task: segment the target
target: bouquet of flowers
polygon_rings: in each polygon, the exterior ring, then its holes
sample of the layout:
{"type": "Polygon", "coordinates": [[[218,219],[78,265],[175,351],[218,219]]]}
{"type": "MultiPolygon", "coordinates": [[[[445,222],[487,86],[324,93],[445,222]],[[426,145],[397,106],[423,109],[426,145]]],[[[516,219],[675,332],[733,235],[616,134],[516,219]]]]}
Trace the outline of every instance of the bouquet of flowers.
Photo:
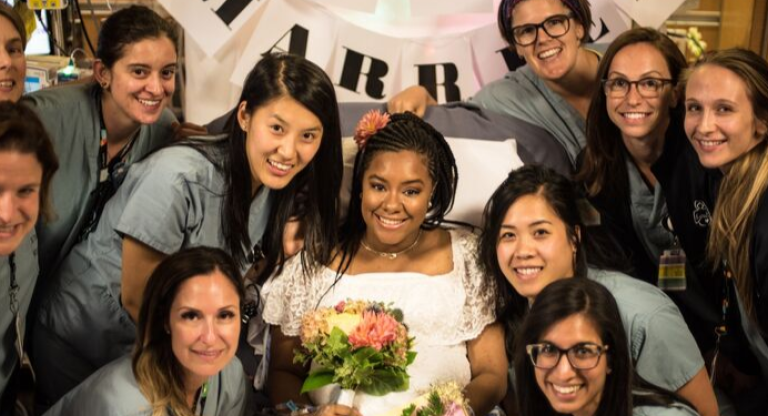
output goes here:
{"type": "Polygon", "coordinates": [[[322,308],[308,312],[302,319],[301,337],[302,348],[295,350],[294,362],[305,364],[312,361],[318,368],[310,372],[302,387],[302,393],[316,389],[335,382],[344,390],[352,390],[378,396],[397,391],[408,390],[409,378],[406,369],[414,360],[416,353],[412,351],[413,338],[408,337],[407,328],[402,322],[402,312],[382,303],[346,300],[339,303],[334,307],[322,308]]]}
{"type": "Polygon", "coordinates": [[[458,384],[454,382],[448,382],[442,384],[434,385],[426,395],[422,396],[413,404],[403,409],[400,416],[468,416],[474,414],[468,408],[468,404],[458,384]]]}

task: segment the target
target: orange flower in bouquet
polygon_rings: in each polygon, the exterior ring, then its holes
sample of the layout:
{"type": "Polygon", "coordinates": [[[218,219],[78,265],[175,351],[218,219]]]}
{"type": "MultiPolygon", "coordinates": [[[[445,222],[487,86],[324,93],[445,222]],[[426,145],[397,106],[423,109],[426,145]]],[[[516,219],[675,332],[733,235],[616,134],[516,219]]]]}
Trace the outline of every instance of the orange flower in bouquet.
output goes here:
{"type": "Polygon", "coordinates": [[[302,393],[336,382],[342,389],[358,391],[378,396],[397,391],[408,390],[409,378],[406,369],[414,360],[416,353],[412,351],[413,338],[409,338],[406,326],[402,323],[402,312],[382,303],[359,301],[342,301],[335,306],[312,311],[303,316],[301,334],[302,347],[295,351],[294,362],[305,364],[312,361],[318,368],[310,373],[302,387],[302,393]]]}

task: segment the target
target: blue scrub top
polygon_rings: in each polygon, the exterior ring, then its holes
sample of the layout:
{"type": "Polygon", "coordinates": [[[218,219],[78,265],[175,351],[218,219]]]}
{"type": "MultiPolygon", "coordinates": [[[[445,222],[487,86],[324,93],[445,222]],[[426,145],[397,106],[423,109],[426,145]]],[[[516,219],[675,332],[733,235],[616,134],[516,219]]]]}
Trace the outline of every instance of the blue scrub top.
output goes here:
{"type": "MultiPolygon", "coordinates": [[[[121,307],[121,269],[132,265],[122,263],[123,236],[129,236],[159,252],[168,255],[186,247],[207,246],[228,249],[222,230],[222,202],[226,191],[223,174],[199,151],[187,146],[173,146],[161,150],[133,166],[116,194],[107,204],[97,229],[84,241],[76,245],[62,263],[55,280],[58,285],[51,290],[43,301],[37,318],[43,325],[35,330],[49,331],[96,369],[129,352],[135,339],[135,326],[129,314],[121,307]]],[[[263,186],[251,202],[248,227],[251,240],[255,243],[261,240],[269,217],[270,191],[263,186]]],[[[43,353],[63,359],[67,358],[60,349],[37,346],[43,353]]]]}

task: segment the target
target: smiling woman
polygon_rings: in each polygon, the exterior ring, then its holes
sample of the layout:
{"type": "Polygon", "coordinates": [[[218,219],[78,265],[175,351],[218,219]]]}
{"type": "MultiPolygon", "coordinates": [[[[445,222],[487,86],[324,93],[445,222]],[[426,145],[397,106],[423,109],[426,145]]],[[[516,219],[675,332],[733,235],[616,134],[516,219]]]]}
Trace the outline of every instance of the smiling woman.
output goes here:
{"type": "MultiPolygon", "coordinates": [[[[617,257],[623,255],[631,266],[631,276],[666,289],[669,279],[659,278],[660,263],[664,252],[675,248],[675,236],[664,223],[667,217],[667,201],[679,196],[659,184],[651,167],[661,158],[665,143],[684,143],[683,115],[684,107],[675,86],[687,65],[684,57],[675,43],[665,35],[653,29],[638,28],[622,33],[612,42],[600,63],[597,71],[604,87],[595,91],[587,118],[587,146],[579,157],[579,171],[576,178],[586,189],[588,200],[600,214],[600,226],[595,228],[613,239],[617,257]]],[[[720,294],[709,271],[688,267],[683,282],[672,287],[668,293],[682,313],[703,354],[714,347],[716,338],[713,329],[718,323],[718,304],[710,301],[720,294]]]]}
{"type": "MultiPolygon", "coordinates": [[[[588,110],[593,91],[598,85],[596,74],[598,63],[598,54],[583,47],[589,40],[589,31],[593,25],[589,1],[585,0],[502,0],[499,5],[497,19],[499,31],[510,47],[526,62],[524,66],[508,73],[504,78],[487,84],[470,100],[487,109],[512,116],[543,128],[549,132],[563,147],[574,165],[578,154],[586,144],[584,119],[588,110]]],[[[423,116],[426,106],[436,104],[424,87],[414,85],[389,100],[388,107],[391,112],[414,111],[423,116]]]]}
{"type": "Polygon", "coordinates": [[[26,73],[26,60],[24,52],[26,45],[26,32],[23,22],[18,14],[7,4],[0,2],[0,101],[8,100],[14,102],[18,101],[24,92],[24,81],[26,73]]]}
{"type": "Polygon", "coordinates": [[[245,295],[242,277],[235,262],[222,250],[204,247],[199,247],[177,252],[160,263],[148,280],[138,323],[136,342],[132,356],[126,356],[104,367],[59,401],[46,415],[59,416],[92,414],[97,415],[131,415],[144,416],[241,415],[245,405],[245,377],[239,361],[235,356],[240,330],[240,311],[245,295]]]}
{"type": "Polygon", "coordinates": [[[330,261],[319,264],[311,274],[302,274],[300,255],[288,261],[282,274],[275,275],[265,286],[264,320],[273,325],[268,383],[270,396],[274,405],[290,400],[319,405],[316,415],[349,415],[349,407],[333,404],[333,389],[329,387],[304,395],[299,393],[310,367],[294,363],[293,351],[300,346],[299,332],[302,316],[316,306],[332,306],[345,299],[360,299],[388,303],[402,310],[410,336],[415,336],[416,359],[409,368],[409,387],[406,391],[377,396],[359,393],[355,399],[355,407],[362,415],[377,415],[403,407],[434,383],[451,379],[463,387],[476,414],[487,414],[503,395],[506,385],[502,335],[491,307],[495,288],[483,283],[475,258],[476,236],[463,230],[448,230],[440,226],[453,203],[458,177],[453,155],[443,136],[427,123],[410,113],[389,116],[374,112],[364,116],[355,139],[360,148],[355,160],[349,213],[342,227],[339,245],[330,261]],[[435,303],[423,302],[426,293],[441,301],[435,303]]]}
{"type": "Polygon", "coordinates": [[[768,408],[768,400],[764,396],[768,380],[768,257],[765,249],[768,238],[768,121],[768,61],[753,52],[740,49],[729,49],[705,55],[688,74],[685,90],[685,128],[688,142],[666,144],[662,158],[653,169],[665,189],[675,194],[677,198],[668,200],[671,221],[692,264],[708,272],[715,271],[712,281],[717,285],[722,303],[728,306],[718,314],[718,327],[727,329],[717,337],[725,347],[716,351],[715,385],[726,391],[741,414],[764,414],[768,408]]]}
{"type": "Polygon", "coordinates": [[[22,105],[0,101],[0,282],[0,304],[3,309],[0,315],[0,409],[6,410],[14,407],[16,382],[8,384],[25,351],[23,347],[25,334],[16,332],[25,328],[27,313],[38,276],[37,241],[34,228],[40,217],[45,221],[51,218],[49,195],[51,180],[59,165],[51,143],[40,121],[31,110],[22,105]]]}
{"type": "Polygon", "coordinates": [[[321,68],[295,55],[266,55],[253,69],[246,80],[236,113],[229,121],[229,135],[197,137],[168,146],[132,166],[114,197],[105,206],[103,216],[93,232],[73,248],[57,270],[54,288],[45,296],[34,332],[38,354],[37,371],[46,375],[47,399],[55,400],[99,368],[127,352],[135,340],[135,328],[148,276],[165,257],[179,249],[203,245],[225,249],[241,269],[255,275],[264,254],[267,274],[286,257],[282,243],[283,228],[292,216],[301,215],[306,221],[302,237],[310,249],[304,255],[311,261],[328,261],[336,240],[336,208],[341,179],[341,144],[338,110],[333,85],[321,68]]]}
{"type": "Polygon", "coordinates": [[[690,407],[676,400],[674,395],[644,382],[634,371],[618,306],[609,291],[599,283],[584,279],[568,279],[553,283],[542,290],[523,323],[514,347],[514,359],[517,389],[524,400],[520,401],[520,416],[543,416],[567,414],[575,416],[689,416],[698,415],[690,407]]]}
{"type": "Polygon", "coordinates": [[[94,82],[37,91],[24,97],[23,101],[37,112],[51,136],[57,156],[67,162],[54,180],[52,199],[57,218],[39,229],[41,275],[45,283],[41,289],[49,287],[52,275],[73,246],[94,230],[100,219],[105,204],[122,182],[130,165],[171,139],[173,133],[172,124],[177,121],[167,106],[175,88],[175,72],[177,63],[176,28],[146,7],[134,6],[114,12],[102,25],[94,66],[94,82]]]}
{"type": "MultiPolygon", "coordinates": [[[[613,248],[604,246],[593,237],[594,228],[585,226],[578,188],[568,179],[544,167],[528,165],[511,172],[505,182],[498,187],[485,207],[483,229],[479,246],[479,256],[486,276],[495,281],[499,294],[496,300],[496,312],[505,328],[507,352],[511,358],[517,337],[521,336],[521,323],[542,292],[556,281],[588,278],[604,285],[616,299],[625,329],[632,332],[627,342],[638,372],[642,377],[656,385],[675,392],[692,403],[701,414],[717,414],[717,405],[701,355],[678,309],[664,293],[656,287],[615,271],[616,257],[611,255],[613,248]]],[[[513,409],[516,391],[510,388],[508,404],[513,409]]]]}

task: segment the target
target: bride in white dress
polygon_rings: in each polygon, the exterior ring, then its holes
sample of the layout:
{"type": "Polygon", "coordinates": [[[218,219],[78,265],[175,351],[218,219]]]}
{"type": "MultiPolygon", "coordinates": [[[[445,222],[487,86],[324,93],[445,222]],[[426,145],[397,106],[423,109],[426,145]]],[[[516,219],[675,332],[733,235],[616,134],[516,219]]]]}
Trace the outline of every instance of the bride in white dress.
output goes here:
{"type": "Polygon", "coordinates": [[[507,368],[502,329],[495,321],[493,283],[479,272],[476,256],[477,238],[465,230],[447,230],[439,226],[452,205],[458,177],[453,156],[442,135],[421,119],[407,113],[394,115],[387,125],[363,141],[355,162],[349,215],[342,228],[341,244],[331,265],[317,265],[309,275],[302,274],[301,256],[296,256],[286,263],[283,271],[265,286],[264,321],[273,325],[268,380],[269,395],[274,405],[290,400],[300,403],[319,405],[315,413],[324,416],[358,414],[376,416],[401,407],[422,394],[433,383],[455,381],[463,386],[473,412],[484,416],[500,401],[506,392],[507,368]],[[355,397],[354,410],[342,405],[333,405],[333,389],[329,387],[312,392],[309,397],[298,394],[309,369],[293,362],[293,350],[300,346],[299,334],[302,315],[317,307],[331,306],[345,299],[382,301],[402,310],[411,336],[415,337],[416,360],[408,369],[410,385],[408,390],[377,397],[359,393],[355,397]]]}

